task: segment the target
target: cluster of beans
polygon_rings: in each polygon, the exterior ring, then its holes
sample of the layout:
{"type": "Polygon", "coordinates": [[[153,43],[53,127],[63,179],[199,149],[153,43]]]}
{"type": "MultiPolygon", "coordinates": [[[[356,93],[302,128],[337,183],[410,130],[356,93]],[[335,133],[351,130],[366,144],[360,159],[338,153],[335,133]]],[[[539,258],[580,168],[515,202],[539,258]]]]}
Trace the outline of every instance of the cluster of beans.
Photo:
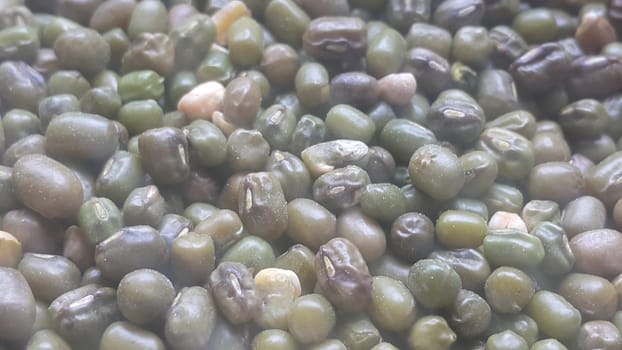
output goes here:
{"type": "Polygon", "coordinates": [[[502,350],[622,349],[622,145],[622,42],[622,1],[546,0],[141,0],[0,0],[0,349],[344,350],[502,350]]]}

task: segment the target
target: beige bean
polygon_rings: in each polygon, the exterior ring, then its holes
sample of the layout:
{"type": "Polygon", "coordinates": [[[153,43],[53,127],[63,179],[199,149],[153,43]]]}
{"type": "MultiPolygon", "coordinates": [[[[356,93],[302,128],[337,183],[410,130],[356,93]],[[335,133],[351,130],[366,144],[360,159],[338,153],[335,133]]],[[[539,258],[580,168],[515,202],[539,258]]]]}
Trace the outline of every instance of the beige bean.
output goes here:
{"type": "Polygon", "coordinates": [[[393,74],[389,74],[379,80],[378,81],[378,86],[380,98],[392,105],[399,106],[403,106],[409,103],[412,98],[416,93],[417,83],[413,74],[409,73],[395,73],[393,74]]]}
{"type": "Polygon", "coordinates": [[[222,110],[225,91],[225,87],[217,81],[209,81],[198,85],[181,97],[176,108],[187,115],[189,120],[202,119],[211,120],[213,112],[222,110]]]}

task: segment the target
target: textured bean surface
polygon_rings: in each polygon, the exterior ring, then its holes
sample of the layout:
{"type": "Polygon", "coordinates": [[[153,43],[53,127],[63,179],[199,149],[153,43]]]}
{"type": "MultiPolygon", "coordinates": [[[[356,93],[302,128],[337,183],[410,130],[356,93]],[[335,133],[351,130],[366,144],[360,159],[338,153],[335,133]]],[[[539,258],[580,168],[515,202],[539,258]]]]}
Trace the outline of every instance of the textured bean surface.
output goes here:
{"type": "Polygon", "coordinates": [[[622,42],[622,0],[53,0],[0,0],[0,288],[0,350],[35,349],[202,349],[497,350],[622,349],[622,42]]]}

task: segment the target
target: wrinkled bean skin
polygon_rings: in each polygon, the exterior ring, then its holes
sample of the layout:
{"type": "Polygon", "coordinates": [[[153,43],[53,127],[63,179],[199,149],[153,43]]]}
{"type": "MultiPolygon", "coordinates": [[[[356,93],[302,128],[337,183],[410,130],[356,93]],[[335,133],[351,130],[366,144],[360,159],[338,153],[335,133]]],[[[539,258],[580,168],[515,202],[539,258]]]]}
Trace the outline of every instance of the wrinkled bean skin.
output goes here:
{"type": "Polygon", "coordinates": [[[430,107],[427,117],[427,125],[437,136],[440,140],[447,140],[455,144],[466,145],[472,144],[477,138],[483,129],[486,118],[482,109],[476,101],[466,94],[457,90],[446,90],[439,95],[437,99],[430,107]]]}
{"type": "Polygon", "coordinates": [[[441,90],[447,86],[451,78],[450,71],[450,66],[447,60],[435,52],[421,47],[416,47],[407,52],[403,70],[414,75],[420,87],[427,96],[436,97],[441,90]]]}
{"type": "Polygon", "coordinates": [[[364,310],[371,301],[372,297],[372,278],[370,274],[366,263],[358,249],[349,240],[342,238],[334,238],[319,248],[315,260],[315,265],[318,281],[318,285],[323,294],[339,309],[351,312],[364,310]]]}
{"type": "Polygon", "coordinates": [[[347,165],[356,165],[363,168],[368,164],[370,156],[369,153],[369,147],[361,141],[342,139],[315,144],[307,148],[301,153],[301,157],[312,176],[317,177],[328,172],[347,165]]]}
{"type": "Polygon", "coordinates": [[[570,73],[570,60],[559,44],[550,43],[538,46],[526,52],[514,61],[510,67],[510,71],[516,83],[527,91],[536,94],[545,92],[553,87],[570,73]]]}
{"type": "Polygon", "coordinates": [[[573,61],[571,66],[572,70],[566,86],[570,96],[576,99],[585,98],[601,98],[606,96],[622,87],[620,76],[622,73],[622,61],[616,58],[601,56],[583,56],[573,61]]]}
{"type": "Polygon", "coordinates": [[[188,176],[190,171],[188,145],[185,135],[180,129],[168,127],[163,128],[153,129],[143,132],[139,138],[138,142],[142,163],[145,171],[151,175],[156,183],[164,184],[168,185],[182,183],[188,176]]]}
{"type": "Polygon", "coordinates": [[[166,350],[622,350],[622,0],[0,0],[0,350],[166,350]]]}
{"type": "Polygon", "coordinates": [[[343,168],[339,168],[324,174],[317,178],[312,187],[312,194],[314,199],[331,211],[336,212],[355,206],[360,202],[360,198],[366,186],[371,182],[366,172],[362,169],[354,165],[350,165],[343,168]]]}
{"type": "Polygon", "coordinates": [[[238,195],[238,211],[246,230],[250,233],[264,238],[268,240],[274,240],[281,236],[286,230],[288,221],[287,204],[280,184],[278,180],[273,174],[265,172],[251,173],[244,178],[241,184],[238,195]]]}
{"type": "Polygon", "coordinates": [[[367,37],[365,29],[365,23],[358,18],[348,17],[321,17],[312,21],[303,36],[303,48],[312,56],[321,60],[342,62],[346,64],[356,61],[365,56],[365,51],[367,47],[367,37]]]}
{"type": "Polygon", "coordinates": [[[209,278],[209,285],[212,291],[215,303],[228,321],[235,325],[247,322],[253,318],[258,311],[259,304],[260,300],[256,290],[254,280],[249,270],[243,265],[239,263],[229,262],[225,262],[220,264],[211,274],[209,278]]]}
{"type": "Polygon", "coordinates": [[[435,199],[444,200],[454,197],[463,187],[465,180],[465,175],[457,157],[452,151],[444,147],[435,145],[426,145],[416,150],[410,160],[408,168],[412,183],[417,187],[435,199]]]}
{"type": "Polygon", "coordinates": [[[533,146],[529,140],[523,136],[513,131],[496,127],[484,129],[475,148],[486,152],[496,160],[498,165],[498,173],[500,177],[515,180],[521,179],[526,177],[533,166],[534,160],[533,146]]]}
{"type": "Polygon", "coordinates": [[[116,291],[109,287],[101,287],[95,284],[89,284],[70,291],[61,295],[52,302],[48,309],[48,313],[55,328],[63,338],[68,340],[74,349],[91,349],[98,346],[100,338],[107,326],[113,322],[122,319],[116,301],[116,291]]]}
{"type": "Polygon", "coordinates": [[[622,185],[618,180],[622,174],[622,152],[618,151],[613,153],[593,167],[587,174],[586,179],[586,186],[588,191],[602,201],[608,207],[613,206],[618,199],[622,197],[622,185]]]}

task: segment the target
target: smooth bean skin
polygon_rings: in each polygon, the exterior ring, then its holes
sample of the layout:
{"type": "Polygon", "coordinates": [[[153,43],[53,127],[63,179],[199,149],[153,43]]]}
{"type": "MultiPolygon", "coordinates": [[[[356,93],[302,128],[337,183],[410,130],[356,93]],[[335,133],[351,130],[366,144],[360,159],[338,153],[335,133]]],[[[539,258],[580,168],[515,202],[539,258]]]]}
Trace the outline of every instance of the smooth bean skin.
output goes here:
{"type": "Polygon", "coordinates": [[[295,78],[295,85],[296,93],[300,102],[304,105],[310,107],[315,107],[320,106],[328,102],[330,96],[329,75],[325,67],[320,64],[311,62],[304,64],[299,68],[295,78]]]}
{"type": "Polygon", "coordinates": [[[509,267],[500,267],[491,273],[486,281],[484,289],[485,289],[486,298],[494,311],[502,313],[518,313],[528,304],[535,292],[535,284],[529,276],[520,270],[509,267]]]}
{"type": "Polygon", "coordinates": [[[300,342],[304,344],[315,343],[325,339],[330,334],[336,323],[336,314],[330,302],[324,297],[318,294],[309,294],[297,298],[291,306],[288,318],[288,328],[293,337],[300,342]]]}
{"type": "Polygon", "coordinates": [[[272,266],[275,260],[274,250],[270,244],[262,238],[255,236],[246,236],[235,243],[225,252],[221,259],[222,262],[229,261],[242,263],[255,273],[260,270],[272,266]]]}
{"type": "Polygon", "coordinates": [[[264,43],[260,25],[254,19],[247,17],[241,17],[230,25],[227,31],[227,41],[230,51],[230,55],[233,63],[239,66],[251,66],[260,62],[264,43]]]}
{"type": "Polygon", "coordinates": [[[499,266],[511,266],[521,268],[538,265],[544,259],[545,253],[543,243],[537,238],[527,233],[521,232],[515,229],[491,230],[484,239],[483,246],[484,254],[491,264],[499,266]]]}
{"type": "Polygon", "coordinates": [[[396,118],[387,122],[380,133],[380,145],[390,151],[397,161],[401,163],[407,163],[415,151],[424,145],[436,142],[437,138],[433,132],[427,128],[412,121],[405,119],[396,118]]]}
{"type": "Polygon", "coordinates": [[[49,155],[59,157],[69,157],[74,159],[96,163],[102,162],[108,159],[118,148],[118,137],[115,131],[113,123],[109,120],[98,115],[82,113],[66,112],[52,119],[49,124],[46,131],[46,150],[49,155]]]}
{"type": "Polygon", "coordinates": [[[549,338],[547,339],[539,340],[531,346],[530,350],[567,350],[567,347],[565,346],[557,340],[555,339],[549,338]]]}
{"type": "Polygon", "coordinates": [[[303,35],[310,26],[310,19],[306,13],[293,1],[289,0],[279,0],[277,1],[271,1],[266,7],[264,11],[264,16],[267,26],[275,35],[280,40],[294,47],[301,47],[303,43],[303,35]]]}
{"type": "Polygon", "coordinates": [[[131,350],[145,349],[146,350],[164,350],[165,348],[164,342],[154,333],[136,326],[128,322],[123,321],[119,321],[113,323],[107,327],[102,336],[100,343],[100,350],[111,350],[121,348],[131,350]]]}
{"type": "Polygon", "coordinates": [[[173,302],[175,295],[175,291],[171,282],[168,278],[159,272],[151,269],[139,269],[129,273],[123,277],[119,283],[117,291],[117,300],[120,311],[127,320],[139,325],[148,325],[153,322],[163,320],[166,312],[173,302]]]}
{"type": "Polygon", "coordinates": [[[145,2],[141,2],[136,5],[129,20],[127,30],[129,37],[133,39],[142,33],[148,32],[157,33],[165,33],[167,28],[166,13],[166,9],[164,4],[154,1],[147,1],[145,2]]]}
{"type": "Polygon", "coordinates": [[[582,175],[577,168],[566,162],[546,162],[534,166],[529,175],[529,193],[531,198],[541,200],[552,200],[561,203],[566,203],[571,200],[580,196],[584,191],[585,182],[582,175]]]}
{"type": "Polygon", "coordinates": [[[561,135],[554,132],[540,132],[533,136],[532,141],[534,149],[535,164],[556,161],[567,161],[570,159],[571,153],[570,147],[565,139],[561,135]]]}
{"type": "Polygon", "coordinates": [[[595,349],[618,349],[622,347],[622,336],[618,328],[612,323],[608,321],[588,321],[582,325],[577,336],[576,344],[576,348],[580,350],[595,349]]]}
{"type": "Polygon", "coordinates": [[[521,336],[510,330],[509,330],[491,335],[487,340],[485,350],[495,350],[499,349],[512,350],[528,350],[528,344],[521,336]]]}
{"type": "Polygon", "coordinates": [[[27,350],[45,349],[68,350],[71,349],[70,345],[61,337],[54,331],[49,329],[41,329],[43,330],[36,331],[30,338],[26,347],[27,350]]]}
{"type": "Polygon", "coordinates": [[[345,238],[357,246],[363,257],[368,262],[372,262],[376,260],[384,254],[386,249],[386,240],[385,233],[380,224],[357,208],[352,208],[344,211],[337,217],[336,226],[336,236],[345,238]]]}
{"type": "Polygon", "coordinates": [[[216,312],[214,302],[210,293],[203,287],[195,286],[184,288],[179,291],[167,313],[164,329],[165,338],[172,347],[185,350],[206,348],[216,321],[216,312]]]}
{"type": "Polygon", "coordinates": [[[181,233],[171,243],[170,252],[171,268],[179,285],[194,285],[204,283],[207,277],[206,274],[210,272],[214,269],[215,261],[215,250],[214,243],[211,237],[207,235],[203,235],[192,232],[186,232],[187,228],[183,228],[181,233]]]}
{"type": "Polygon", "coordinates": [[[450,328],[446,320],[439,316],[424,316],[416,321],[408,333],[408,345],[411,350],[448,350],[451,346],[457,340],[457,336],[454,331],[450,328]]]}
{"type": "Polygon", "coordinates": [[[614,285],[604,278],[594,275],[579,273],[570,273],[564,277],[560,284],[559,293],[580,311],[584,320],[608,320],[612,318],[618,305],[618,300],[614,285]]]}
{"type": "Polygon", "coordinates": [[[365,114],[356,108],[343,104],[339,104],[328,111],[326,119],[326,125],[328,133],[334,138],[341,139],[350,139],[357,140],[368,143],[374,135],[376,130],[373,121],[365,114]]]}
{"type": "Polygon", "coordinates": [[[14,165],[13,174],[16,192],[22,203],[47,218],[70,218],[76,215],[83,200],[83,189],[78,179],[71,170],[61,163],[43,155],[28,155],[19,159],[14,165]]]}
{"type": "Polygon", "coordinates": [[[110,60],[110,47],[100,34],[91,29],[81,28],[77,30],[68,31],[60,35],[54,42],[54,51],[62,66],[68,69],[74,69],[79,71],[87,76],[91,76],[103,70],[110,60]]]}
{"type": "Polygon", "coordinates": [[[388,74],[395,73],[400,69],[404,60],[406,51],[406,41],[397,30],[388,28],[382,31],[372,40],[369,43],[366,55],[368,65],[367,69],[370,74],[378,78],[385,76],[388,74]]]}
{"type": "Polygon", "coordinates": [[[563,341],[568,340],[575,336],[581,325],[581,313],[562,296],[553,292],[542,290],[535,293],[531,301],[526,308],[526,313],[536,321],[540,330],[544,335],[558,339],[563,341]]]}
{"type": "Polygon", "coordinates": [[[260,332],[253,338],[251,345],[253,350],[297,350],[298,346],[296,341],[294,337],[288,332],[283,330],[277,329],[268,329],[260,332]]]}
{"type": "Polygon", "coordinates": [[[118,114],[118,121],[122,123],[127,129],[130,135],[137,135],[152,128],[163,127],[164,112],[154,99],[147,99],[145,100],[137,100],[126,103],[121,108],[118,114]]]}
{"type": "Polygon", "coordinates": [[[291,201],[287,204],[288,216],[288,225],[286,230],[286,234],[295,241],[313,249],[319,248],[320,246],[336,236],[337,230],[337,223],[335,215],[319,204],[311,200],[303,198],[298,198],[291,201]]]}
{"type": "Polygon", "coordinates": [[[292,270],[269,267],[261,270],[256,273],[254,280],[258,295],[260,299],[258,312],[254,316],[253,321],[264,329],[287,329],[290,312],[295,300],[301,295],[301,287],[297,276],[292,270]]]}
{"type": "Polygon", "coordinates": [[[15,238],[12,234],[4,231],[0,231],[0,252],[2,253],[0,256],[0,266],[5,267],[9,267],[16,268],[23,255],[23,250],[21,242],[15,238]]]}
{"type": "Polygon", "coordinates": [[[447,210],[440,215],[436,223],[436,236],[440,243],[449,249],[472,248],[476,248],[482,243],[487,232],[486,221],[479,215],[465,211],[447,210]]]}
{"type": "Polygon", "coordinates": [[[371,320],[381,329],[392,331],[402,331],[407,329],[414,323],[417,312],[414,298],[406,286],[400,281],[384,276],[374,276],[372,282],[373,293],[369,311],[371,320]]]}
{"type": "Polygon", "coordinates": [[[606,222],[606,209],[602,202],[597,198],[590,196],[580,196],[568,203],[564,208],[561,219],[560,224],[564,229],[568,237],[571,238],[577,234],[587,231],[592,230],[605,228],[606,222]]]}
{"type": "Polygon", "coordinates": [[[80,271],[76,265],[70,260],[62,256],[52,255],[25,253],[17,268],[27,280],[34,296],[39,300],[50,302],[60,295],[76,288],[80,285],[80,271]]]}
{"type": "Polygon", "coordinates": [[[35,300],[31,290],[25,278],[18,270],[7,267],[0,267],[0,285],[4,292],[0,298],[0,307],[3,311],[0,317],[0,339],[7,341],[14,341],[21,340],[28,336],[35,321],[35,300]]]}
{"type": "Polygon", "coordinates": [[[588,273],[608,277],[618,275],[622,270],[619,265],[614,262],[620,259],[622,244],[622,234],[618,231],[610,229],[598,229],[580,233],[574,236],[570,241],[570,247],[576,259],[576,270],[579,272],[588,273]]]}

